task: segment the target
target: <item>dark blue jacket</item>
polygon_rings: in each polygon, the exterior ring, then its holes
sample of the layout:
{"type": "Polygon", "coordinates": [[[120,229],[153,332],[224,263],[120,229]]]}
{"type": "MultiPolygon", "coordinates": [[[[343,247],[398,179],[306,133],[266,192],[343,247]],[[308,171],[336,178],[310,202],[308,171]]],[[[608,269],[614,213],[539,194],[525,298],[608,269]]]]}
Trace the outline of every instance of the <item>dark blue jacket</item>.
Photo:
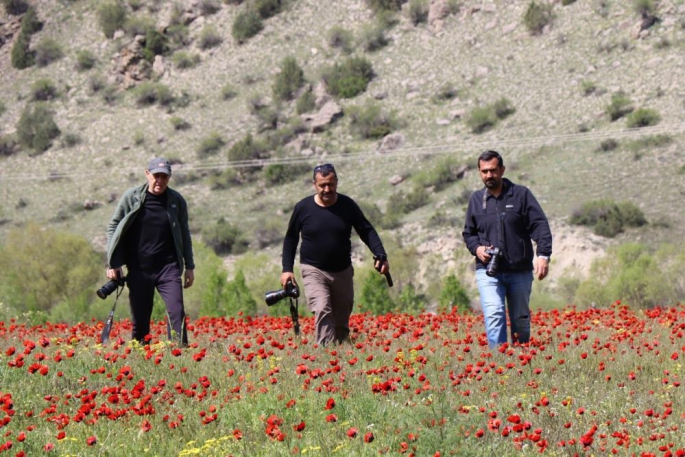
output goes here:
{"type": "MultiPolygon", "coordinates": [[[[548,221],[542,209],[530,190],[524,186],[514,184],[507,179],[503,179],[504,187],[499,197],[495,198],[488,191],[485,203],[487,207],[483,208],[485,188],[474,192],[470,197],[462,236],[469,251],[475,256],[479,245],[499,247],[504,254],[499,263],[499,272],[526,271],[532,270],[534,254],[532,240],[537,243],[537,255],[552,256],[552,236],[548,221]]],[[[476,269],[486,268],[476,256],[476,269]]]]}

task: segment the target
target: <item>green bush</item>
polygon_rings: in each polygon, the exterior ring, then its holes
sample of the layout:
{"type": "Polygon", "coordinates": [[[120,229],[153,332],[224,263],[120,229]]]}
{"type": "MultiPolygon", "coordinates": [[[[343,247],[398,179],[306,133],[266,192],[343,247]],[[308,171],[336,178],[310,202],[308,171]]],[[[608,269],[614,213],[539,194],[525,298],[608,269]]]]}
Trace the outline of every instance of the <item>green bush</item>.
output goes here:
{"type": "Polygon", "coordinates": [[[215,26],[210,24],[205,26],[201,32],[198,42],[198,47],[203,50],[209,49],[220,45],[223,40],[220,35],[215,26]]]}
{"type": "Polygon", "coordinates": [[[18,149],[16,141],[8,136],[0,136],[0,157],[8,157],[16,153],[18,149]]]}
{"type": "Polygon", "coordinates": [[[267,152],[264,146],[261,142],[254,139],[252,135],[248,133],[243,139],[238,141],[231,146],[228,152],[228,158],[230,162],[239,161],[248,161],[262,158],[266,158],[266,154],[267,152]]]}
{"type": "Polygon", "coordinates": [[[97,63],[97,60],[95,56],[91,51],[87,50],[79,50],[76,54],[76,69],[79,71],[84,71],[92,69],[97,63]]]}
{"type": "Polygon", "coordinates": [[[380,13],[388,11],[393,12],[399,11],[406,0],[366,0],[366,2],[371,9],[376,13],[380,13]]]}
{"type": "Polygon", "coordinates": [[[180,69],[187,69],[195,67],[200,61],[200,56],[197,54],[190,54],[183,51],[179,51],[173,54],[172,61],[174,66],[180,69]]]}
{"type": "Polygon", "coordinates": [[[374,52],[386,46],[389,42],[385,35],[385,31],[383,27],[379,25],[365,25],[361,30],[359,38],[359,44],[364,51],[369,52],[374,52]]]}
{"type": "Polygon", "coordinates": [[[30,6],[25,0],[2,0],[2,4],[5,10],[8,15],[13,15],[18,16],[27,12],[30,6]]]}
{"type": "Polygon", "coordinates": [[[57,96],[57,88],[53,81],[47,78],[42,78],[35,81],[31,86],[30,91],[32,100],[37,101],[47,101],[51,100],[57,96]]]}
{"type": "Polygon", "coordinates": [[[310,167],[306,164],[298,163],[292,164],[272,164],[265,167],[263,172],[266,183],[270,186],[273,186],[291,182],[297,179],[310,171],[310,167]]]}
{"type": "Polygon", "coordinates": [[[627,146],[628,149],[633,152],[637,152],[646,149],[653,149],[658,148],[669,145],[673,143],[673,136],[666,134],[659,134],[657,135],[651,135],[636,139],[628,143],[627,146]]]}
{"type": "Polygon", "coordinates": [[[364,277],[359,300],[359,307],[362,312],[370,312],[371,314],[380,315],[395,311],[395,304],[390,296],[385,277],[374,270],[369,270],[364,277]]]}
{"type": "Polygon", "coordinates": [[[426,22],[428,17],[429,7],[427,0],[410,0],[408,13],[410,22],[415,26],[426,22]]]}
{"type": "Polygon", "coordinates": [[[609,117],[612,122],[617,120],[631,113],[634,109],[632,102],[626,93],[622,91],[620,91],[612,95],[611,101],[609,105],[605,108],[605,112],[609,115],[609,117]]]}
{"type": "Polygon", "coordinates": [[[313,111],[316,107],[316,98],[312,90],[305,90],[302,94],[297,100],[296,105],[296,110],[297,114],[301,114],[306,113],[313,111]]]}
{"type": "Polygon", "coordinates": [[[221,9],[220,3],[216,0],[201,0],[199,3],[200,11],[203,16],[207,16],[215,14],[221,9]]]}
{"type": "Polygon", "coordinates": [[[552,5],[539,3],[534,0],[529,3],[529,4],[524,15],[524,23],[529,32],[534,35],[538,35],[542,33],[545,27],[552,22],[553,18],[552,5]]]}
{"type": "Polygon", "coordinates": [[[169,41],[170,47],[173,49],[177,49],[188,45],[191,43],[189,27],[184,24],[175,24],[167,27],[165,34],[169,41]]]}
{"type": "Polygon", "coordinates": [[[61,59],[64,55],[60,44],[53,39],[48,37],[46,37],[39,41],[35,47],[35,62],[38,67],[44,67],[57,60],[61,59]]]}
{"type": "Polygon", "coordinates": [[[144,36],[151,30],[155,30],[155,20],[148,16],[134,16],[126,19],[126,20],[122,28],[128,36],[133,37],[139,36],[144,36]]]}
{"type": "Polygon", "coordinates": [[[572,214],[568,223],[575,225],[581,225],[593,227],[593,231],[598,235],[606,237],[614,237],[618,234],[624,231],[625,227],[639,227],[648,224],[644,214],[638,207],[631,202],[622,202],[617,204],[613,200],[607,199],[602,199],[584,203],[581,207],[572,214]]]}
{"type": "Polygon", "coordinates": [[[429,196],[423,188],[416,186],[411,192],[407,193],[400,191],[391,195],[388,200],[386,213],[393,215],[402,215],[407,214],[426,205],[429,201],[429,196]]]}
{"type": "Polygon", "coordinates": [[[599,151],[604,152],[609,152],[616,149],[617,148],[619,144],[617,140],[613,139],[606,139],[601,142],[599,147],[599,151]]]}
{"type": "Polygon", "coordinates": [[[253,7],[262,19],[267,19],[274,16],[280,12],[282,7],[282,0],[253,0],[253,7]]]}
{"type": "Polygon", "coordinates": [[[0,116],[2,116],[6,111],[6,106],[2,100],[0,100],[0,116]]]}
{"type": "Polygon", "coordinates": [[[64,135],[61,142],[63,147],[68,148],[74,147],[75,146],[81,143],[82,141],[81,137],[77,134],[73,133],[68,133],[64,135]]]}
{"type": "Polygon", "coordinates": [[[202,231],[202,240],[218,255],[238,254],[243,252],[247,249],[248,244],[243,235],[241,230],[231,224],[222,217],[214,224],[206,227],[202,231]]]}
{"type": "Polygon", "coordinates": [[[436,192],[441,190],[458,180],[458,173],[461,168],[461,164],[452,158],[447,158],[439,161],[433,168],[419,173],[413,178],[415,183],[419,186],[423,188],[433,187],[436,192]]]}
{"type": "Polygon", "coordinates": [[[365,139],[378,139],[387,135],[399,127],[399,123],[394,112],[390,113],[386,113],[382,111],[380,105],[368,103],[363,106],[353,106],[349,108],[348,113],[350,121],[350,128],[353,134],[365,139]]]}
{"type": "Polygon", "coordinates": [[[595,82],[587,80],[584,80],[580,82],[581,87],[581,91],[583,95],[588,96],[596,92],[597,88],[597,86],[595,82]]]}
{"type": "Polygon", "coordinates": [[[234,98],[237,96],[237,92],[234,87],[230,84],[227,84],[222,87],[221,92],[221,96],[222,100],[229,100],[234,98]]]}
{"type": "Polygon", "coordinates": [[[207,184],[211,190],[222,190],[227,189],[234,185],[242,185],[242,178],[235,168],[228,168],[220,172],[212,172],[207,178],[207,184]]]}
{"type": "Polygon", "coordinates": [[[353,50],[353,36],[351,32],[341,26],[337,25],[328,30],[327,37],[327,41],[330,47],[340,49],[344,52],[350,54],[353,50]]]}
{"type": "Polygon", "coordinates": [[[34,52],[30,51],[30,37],[24,33],[20,33],[11,50],[11,62],[13,67],[21,70],[33,66],[35,62],[34,52]]]}
{"type": "Polygon", "coordinates": [[[483,133],[489,130],[497,124],[497,118],[493,110],[489,107],[476,107],[471,111],[466,120],[466,124],[472,132],[478,134],[483,133]]]}
{"type": "Polygon", "coordinates": [[[165,55],[169,52],[170,48],[168,44],[168,39],[161,33],[153,29],[149,29],[145,35],[145,45],[142,53],[144,58],[149,62],[153,62],[156,55],[165,55]]]}
{"type": "Polygon", "coordinates": [[[114,1],[101,4],[98,9],[98,22],[104,34],[107,38],[112,38],[116,30],[123,28],[127,18],[127,13],[124,5],[118,1],[114,1]]]}
{"type": "Polygon", "coordinates": [[[133,89],[134,97],[138,106],[143,107],[150,106],[158,103],[163,106],[169,105],[174,102],[174,97],[169,88],[161,83],[154,83],[149,81],[145,81],[133,89]]]}
{"type": "Polygon", "coordinates": [[[326,71],[323,77],[328,87],[328,92],[337,97],[342,98],[351,98],[363,93],[374,76],[373,68],[370,62],[362,57],[351,57],[339,64],[337,63],[326,71]]]}
{"type": "Polygon", "coordinates": [[[225,145],[225,141],[221,135],[217,132],[211,132],[209,135],[202,139],[196,150],[196,152],[199,158],[205,158],[211,155],[214,155],[220,151],[225,145]]]}
{"type": "Polygon", "coordinates": [[[561,2],[562,6],[567,6],[576,2],[576,0],[562,0],[561,2]]]}
{"type": "Polygon", "coordinates": [[[659,123],[661,119],[661,117],[658,112],[652,109],[642,108],[638,108],[629,114],[626,119],[626,124],[628,128],[639,128],[651,126],[655,125],[659,123]]]}
{"type": "Polygon", "coordinates": [[[434,103],[438,104],[443,102],[452,100],[458,96],[459,92],[455,87],[453,83],[448,82],[442,85],[438,90],[431,98],[434,103]]]}
{"type": "Polygon", "coordinates": [[[30,6],[22,18],[21,23],[21,33],[28,36],[33,34],[43,29],[43,23],[38,19],[36,9],[32,6],[30,6]]]}
{"type": "Polygon", "coordinates": [[[465,289],[458,279],[454,274],[449,274],[444,280],[443,286],[440,292],[439,301],[438,299],[440,311],[449,312],[455,307],[459,314],[469,313],[471,312],[470,303],[470,299],[465,289]]]}
{"type": "Polygon", "coordinates": [[[177,116],[174,116],[170,118],[170,122],[176,131],[189,129],[191,126],[186,120],[182,118],[177,116]]]}
{"type": "Polygon", "coordinates": [[[278,100],[285,101],[291,100],[294,96],[296,91],[302,87],[305,82],[304,73],[294,57],[287,57],[282,60],[280,67],[280,72],[275,76],[275,80],[272,88],[274,97],[278,100]]]}
{"type": "Polygon", "coordinates": [[[656,17],[656,13],[657,9],[656,4],[653,0],[633,0],[633,6],[636,13],[640,15],[644,19],[652,19],[656,17]]]}
{"type": "Polygon", "coordinates": [[[41,227],[34,223],[10,230],[4,244],[0,247],[0,301],[9,305],[21,312],[30,311],[49,312],[53,306],[63,301],[76,301],[96,297],[93,293],[97,283],[103,276],[102,261],[85,238],[69,233],[58,231],[48,227],[41,227]]]}
{"type": "Polygon", "coordinates": [[[25,107],[17,124],[16,128],[18,140],[22,147],[29,148],[39,153],[48,149],[51,145],[52,140],[59,136],[61,133],[53,118],[53,113],[45,103],[34,103],[25,107]]]}
{"type": "Polygon", "coordinates": [[[248,10],[240,13],[236,16],[232,25],[232,36],[240,45],[259,33],[263,28],[263,24],[262,19],[256,11],[248,10]]]}
{"type": "Polygon", "coordinates": [[[491,108],[494,112],[494,113],[498,120],[502,120],[506,118],[515,113],[515,109],[509,100],[505,98],[501,98],[492,104],[491,108]]]}

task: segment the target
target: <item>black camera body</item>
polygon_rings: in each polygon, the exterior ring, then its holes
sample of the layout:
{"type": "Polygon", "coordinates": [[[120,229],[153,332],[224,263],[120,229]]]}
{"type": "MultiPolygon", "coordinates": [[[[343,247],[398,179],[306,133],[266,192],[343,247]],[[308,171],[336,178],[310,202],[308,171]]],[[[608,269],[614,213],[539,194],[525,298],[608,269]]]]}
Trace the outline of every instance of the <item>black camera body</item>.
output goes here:
{"type": "Polygon", "coordinates": [[[503,255],[502,251],[497,247],[490,249],[486,249],[486,253],[491,256],[490,260],[486,266],[486,275],[491,277],[495,276],[498,272],[499,260],[503,255]]]}
{"type": "Polygon", "coordinates": [[[122,277],[114,280],[111,280],[104,284],[101,288],[96,291],[98,297],[104,300],[119,287],[123,287],[127,278],[122,277]]]}
{"type": "Polygon", "coordinates": [[[299,288],[290,281],[286,283],[285,289],[281,289],[276,291],[265,292],[265,301],[268,306],[271,306],[277,303],[283,299],[287,297],[293,298],[297,299],[300,295],[299,288]]]}

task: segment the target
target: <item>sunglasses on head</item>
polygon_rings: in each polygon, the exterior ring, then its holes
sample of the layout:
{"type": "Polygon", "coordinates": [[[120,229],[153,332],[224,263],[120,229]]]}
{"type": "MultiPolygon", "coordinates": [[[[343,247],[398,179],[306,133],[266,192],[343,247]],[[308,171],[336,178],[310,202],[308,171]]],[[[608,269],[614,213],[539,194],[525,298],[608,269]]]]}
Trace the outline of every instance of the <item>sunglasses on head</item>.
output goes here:
{"type": "Polygon", "coordinates": [[[327,164],[318,165],[314,168],[313,173],[314,179],[316,176],[316,174],[320,173],[326,177],[329,173],[333,173],[337,175],[337,174],[333,165],[329,163],[327,164]]]}

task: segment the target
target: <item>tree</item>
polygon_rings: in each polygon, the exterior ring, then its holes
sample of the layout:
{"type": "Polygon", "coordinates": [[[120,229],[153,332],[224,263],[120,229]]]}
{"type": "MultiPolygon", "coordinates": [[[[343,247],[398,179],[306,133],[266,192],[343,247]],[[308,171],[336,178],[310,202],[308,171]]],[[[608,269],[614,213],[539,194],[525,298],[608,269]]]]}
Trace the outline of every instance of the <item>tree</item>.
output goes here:
{"type": "Polygon", "coordinates": [[[393,311],[395,306],[390,296],[385,277],[379,274],[374,270],[369,270],[363,281],[361,295],[361,307],[363,311],[368,311],[373,314],[380,315],[393,311]]]}
{"type": "Polygon", "coordinates": [[[234,279],[228,283],[225,295],[225,309],[228,314],[235,315],[241,312],[245,315],[255,315],[257,311],[257,304],[246,284],[245,276],[241,270],[237,270],[234,279]]]}
{"type": "Polygon", "coordinates": [[[440,293],[439,302],[440,308],[449,312],[454,307],[461,313],[470,312],[470,300],[464,288],[454,274],[450,274],[445,278],[444,285],[440,293]]]}
{"type": "Polygon", "coordinates": [[[51,141],[62,133],[53,119],[53,113],[45,103],[34,103],[26,106],[17,124],[16,130],[20,144],[24,147],[30,148],[39,153],[48,149],[52,145],[51,141]]]}

